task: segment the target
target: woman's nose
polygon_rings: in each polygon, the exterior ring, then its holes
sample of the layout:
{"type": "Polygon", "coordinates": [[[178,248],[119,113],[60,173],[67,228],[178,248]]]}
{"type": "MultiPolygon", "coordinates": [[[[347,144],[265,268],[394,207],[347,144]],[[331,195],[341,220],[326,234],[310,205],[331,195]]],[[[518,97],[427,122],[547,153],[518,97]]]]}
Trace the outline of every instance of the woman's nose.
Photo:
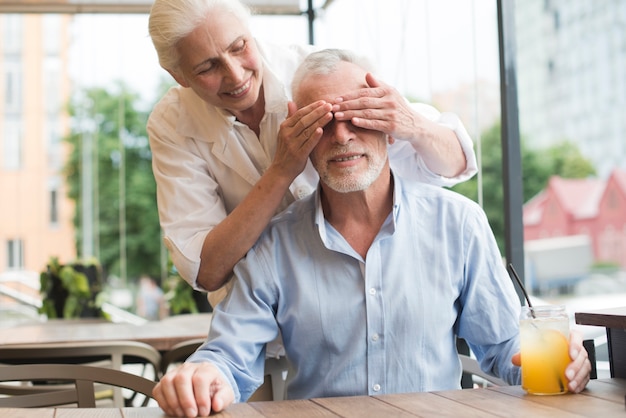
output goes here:
{"type": "Polygon", "coordinates": [[[242,81],[244,72],[242,67],[239,65],[238,61],[231,59],[226,59],[223,63],[223,72],[224,76],[230,79],[236,83],[242,81]]]}

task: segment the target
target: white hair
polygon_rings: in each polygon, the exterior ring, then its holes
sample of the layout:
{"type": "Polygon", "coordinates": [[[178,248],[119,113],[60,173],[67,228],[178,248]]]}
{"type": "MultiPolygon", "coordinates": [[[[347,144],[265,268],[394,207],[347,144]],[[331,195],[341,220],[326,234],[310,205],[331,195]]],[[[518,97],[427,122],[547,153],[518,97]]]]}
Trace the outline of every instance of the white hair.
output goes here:
{"type": "Polygon", "coordinates": [[[338,49],[324,49],[312,53],[307,56],[297,69],[293,77],[291,87],[294,101],[299,92],[298,89],[305,78],[312,75],[327,75],[334,71],[340,62],[348,62],[356,65],[368,72],[374,72],[374,65],[364,56],[360,55],[348,50],[338,49]]]}
{"type": "Polygon", "coordinates": [[[149,23],[149,33],[157,53],[160,65],[166,70],[177,71],[179,64],[179,56],[176,48],[176,44],[200,25],[204,24],[209,13],[217,9],[233,14],[247,26],[251,14],[250,9],[239,0],[155,0],[150,12],[149,23]]]}

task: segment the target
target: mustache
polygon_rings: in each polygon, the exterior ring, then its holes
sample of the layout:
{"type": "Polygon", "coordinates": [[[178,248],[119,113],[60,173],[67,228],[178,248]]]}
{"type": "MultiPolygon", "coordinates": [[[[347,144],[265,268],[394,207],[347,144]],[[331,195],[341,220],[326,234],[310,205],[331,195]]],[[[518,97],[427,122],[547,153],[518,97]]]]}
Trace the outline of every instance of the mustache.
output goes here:
{"type": "Polygon", "coordinates": [[[366,155],[366,152],[355,148],[353,146],[345,145],[337,145],[328,151],[327,157],[334,158],[348,154],[361,154],[366,155]]]}

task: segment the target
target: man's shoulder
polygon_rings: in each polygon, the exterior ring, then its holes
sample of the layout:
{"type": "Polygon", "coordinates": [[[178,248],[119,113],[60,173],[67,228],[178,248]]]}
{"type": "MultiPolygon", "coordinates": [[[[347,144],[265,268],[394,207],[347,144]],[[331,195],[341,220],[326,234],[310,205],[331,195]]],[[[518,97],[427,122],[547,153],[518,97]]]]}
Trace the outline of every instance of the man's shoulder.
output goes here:
{"type": "Polygon", "coordinates": [[[396,176],[401,183],[401,187],[402,193],[412,199],[425,200],[427,199],[433,202],[438,202],[439,205],[444,205],[457,208],[460,210],[468,209],[475,210],[481,210],[479,205],[474,201],[463,195],[447,188],[405,179],[396,176]]]}
{"type": "Polygon", "coordinates": [[[296,201],[283,211],[273,217],[254,245],[246,258],[252,253],[258,258],[268,260],[276,260],[277,255],[289,252],[297,246],[297,242],[302,240],[308,241],[315,224],[315,213],[313,196],[312,195],[296,201]]]}
{"type": "Polygon", "coordinates": [[[270,222],[267,229],[279,229],[292,228],[295,224],[310,221],[314,215],[315,209],[315,192],[299,200],[297,200],[292,203],[284,210],[273,217],[270,222]]]}
{"type": "Polygon", "coordinates": [[[449,199],[453,200],[458,199],[462,201],[472,201],[459,193],[448,188],[417,181],[412,179],[407,178],[394,172],[394,180],[399,182],[403,193],[413,195],[417,197],[419,196],[428,197],[435,197],[443,199],[449,199]]]}

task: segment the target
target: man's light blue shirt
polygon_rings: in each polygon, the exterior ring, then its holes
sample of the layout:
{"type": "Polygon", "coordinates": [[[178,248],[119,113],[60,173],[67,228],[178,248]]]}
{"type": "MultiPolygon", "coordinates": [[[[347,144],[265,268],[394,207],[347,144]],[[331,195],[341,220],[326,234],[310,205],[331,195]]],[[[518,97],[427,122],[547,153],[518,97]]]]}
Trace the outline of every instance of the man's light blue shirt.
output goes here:
{"type": "Polygon", "coordinates": [[[462,370],[455,344],[456,336],[466,339],[484,370],[514,384],[520,384],[520,370],[511,363],[511,356],[519,351],[518,324],[520,305],[512,283],[508,276],[484,212],[475,203],[456,193],[441,188],[404,181],[394,176],[394,209],[378,233],[364,260],[323,217],[319,190],[307,198],[296,202],[274,219],[256,244],[235,268],[235,282],[232,291],[214,310],[208,342],[188,359],[193,362],[208,361],[215,363],[232,385],[237,401],[244,401],[262,384],[266,344],[281,334],[291,368],[288,379],[287,395],[288,399],[444,390],[459,388],[462,370]]]}

